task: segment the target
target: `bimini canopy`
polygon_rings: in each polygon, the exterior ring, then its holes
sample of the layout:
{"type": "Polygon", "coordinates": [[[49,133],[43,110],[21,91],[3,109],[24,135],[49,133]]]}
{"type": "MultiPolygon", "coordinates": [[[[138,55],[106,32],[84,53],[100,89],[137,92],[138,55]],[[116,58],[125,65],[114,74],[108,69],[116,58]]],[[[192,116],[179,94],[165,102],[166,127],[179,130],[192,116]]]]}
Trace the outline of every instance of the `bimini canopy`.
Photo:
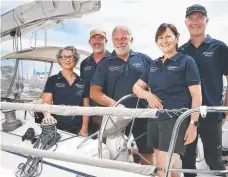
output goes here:
{"type": "Polygon", "coordinates": [[[6,12],[1,15],[1,37],[2,41],[8,40],[15,36],[19,36],[28,33],[29,31],[47,27],[52,23],[56,23],[62,20],[67,19],[78,18],[84,15],[92,13],[100,10],[101,6],[100,0],[96,1],[87,0],[79,1],[80,0],[55,1],[37,0],[32,2],[24,4],[6,12]]]}
{"type": "MultiPolygon", "coordinates": [[[[2,60],[9,59],[16,59],[31,60],[42,61],[55,62],[53,63],[57,62],[56,56],[57,52],[63,47],[49,46],[45,46],[47,47],[39,47],[27,49],[10,53],[7,54],[1,57],[2,60]]],[[[79,63],[85,58],[90,55],[90,53],[86,51],[78,49],[78,50],[80,54],[80,59],[79,63]]]]}
{"type": "MultiPolygon", "coordinates": [[[[61,69],[60,65],[57,63],[56,54],[63,47],[49,46],[44,47],[40,47],[23,50],[9,53],[1,57],[1,95],[4,97],[14,97],[15,93],[20,93],[21,99],[26,100],[33,100],[40,97],[46,82],[47,77],[51,74],[57,74],[61,69]]],[[[91,54],[83,50],[78,50],[80,54],[80,59],[76,66],[75,71],[79,76],[80,71],[79,69],[81,61],[89,55],[91,54]]]]}

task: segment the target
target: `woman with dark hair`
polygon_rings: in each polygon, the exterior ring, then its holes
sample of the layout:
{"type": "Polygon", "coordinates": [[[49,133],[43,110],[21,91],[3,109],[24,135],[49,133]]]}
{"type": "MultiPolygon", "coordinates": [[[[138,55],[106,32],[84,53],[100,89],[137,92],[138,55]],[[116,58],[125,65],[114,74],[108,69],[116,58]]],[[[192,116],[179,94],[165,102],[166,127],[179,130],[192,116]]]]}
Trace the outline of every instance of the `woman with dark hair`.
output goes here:
{"type": "MultiPolygon", "coordinates": [[[[79,106],[88,106],[89,98],[87,84],[84,79],[80,78],[74,71],[74,67],[75,67],[78,61],[80,56],[77,50],[72,46],[68,46],[58,51],[57,55],[57,59],[63,70],[56,75],[49,77],[46,83],[42,97],[42,104],[66,105],[79,106]]],[[[71,133],[78,134],[84,136],[88,136],[88,130],[89,116],[72,116],[52,115],[47,112],[44,116],[43,122],[48,123],[56,123],[57,128],[71,133]]]]}
{"type": "MultiPolygon", "coordinates": [[[[174,25],[163,23],[159,27],[156,33],[155,40],[156,44],[162,52],[163,56],[153,61],[146,71],[136,83],[133,88],[133,92],[140,98],[146,99],[151,108],[160,109],[170,109],[193,108],[201,106],[201,91],[199,71],[193,58],[187,55],[177,52],[177,49],[179,37],[179,33],[174,25]],[[147,91],[149,86],[151,92],[147,91]]],[[[174,125],[178,117],[176,114],[169,113],[160,113],[157,119],[148,121],[147,129],[147,133],[148,146],[154,149],[156,156],[158,166],[164,169],[166,161],[169,146],[174,125]]],[[[180,168],[181,162],[179,155],[185,152],[186,145],[191,143],[195,140],[198,123],[199,114],[194,112],[191,116],[190,124],[187,120],[181,125],[171,162],[171,168],[173,167],[180,168]]],[[[170,176],[174,177],[179,177],[179,173],[171,173],[170,176]]],[[[163,170],[158,172],[159,177],[163,177],[163,170]]]]}

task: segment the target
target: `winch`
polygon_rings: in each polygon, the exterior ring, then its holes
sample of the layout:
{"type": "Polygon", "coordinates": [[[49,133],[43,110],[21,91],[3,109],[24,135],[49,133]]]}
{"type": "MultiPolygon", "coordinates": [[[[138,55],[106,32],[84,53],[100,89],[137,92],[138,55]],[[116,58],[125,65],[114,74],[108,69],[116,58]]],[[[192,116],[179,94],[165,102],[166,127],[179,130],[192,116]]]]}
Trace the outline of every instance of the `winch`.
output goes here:
{"type": "Polygon", "coordinates": [[[10,132],[16,129],[21,126],[22,126],[22,121],[17,119],[16,118],[15,110],[2,110],[2,112],[5,116],[5,120],[2,124],[2,130],[8,132],[10,132]]]}

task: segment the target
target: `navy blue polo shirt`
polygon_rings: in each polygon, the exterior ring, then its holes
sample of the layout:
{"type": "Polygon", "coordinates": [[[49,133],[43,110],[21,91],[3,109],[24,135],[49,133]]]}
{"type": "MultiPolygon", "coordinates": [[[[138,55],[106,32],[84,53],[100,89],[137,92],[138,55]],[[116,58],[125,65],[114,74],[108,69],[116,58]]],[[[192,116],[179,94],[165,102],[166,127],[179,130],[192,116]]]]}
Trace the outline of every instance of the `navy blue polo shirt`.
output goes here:
{"type": "MultiPolygon", "coordinates": [[[[187,108],[191,108],[192,99],[190,93],[189,89],[188,87],[192,85],[196,85],[200,84],[200,78],[198,69],[196,64],[193,58],[187,55],[181,53],[177,53],[176,55],[169,59],[167,59],[162,65],[162,57],[159,58],[153,61],[144,74],[139,78],[147,83],[150,88],[152,93],[159,97],[162,101],[163,107],[165,109],[174,109],[187,108]]],[[[169,115],[165,113],[163,114],[159,114],[159,120],[165,119],[169,119],[169,115]]],[[[174,114],[171,115],[174,116],[174,114]]]]}
{"type": "MultiPolygon", "coordinates": [[[[208,34],[205,39],[197,49],[189,40],[187,43],[180,47],[180,51],[193,57],[194,58],[199,69],[200,74],[201,78],[203,105],[212,106],[220,106],[222,103],[223,80],[222,75],[228,76],[228,48],[226,44],[221,41],[211,38],[208,34]]],[[[221,118],[222,114],[218,114],[220,119],[221,118]]]]}
{"type": "MultiPolygon", "coordinates": [[[[102,60],[99,64],[97,68],[93,78],[90,84],[93,85],[97,85],[101,87],[106,95],[117,101],[124,96],[129,95],[127,94],[132,94],[132,89],[134,84],[135,84],[142,74],[150,64],[152,60],[151,58],[144,54],[136,52],[134,52],[131,50],[129,54],[129,57],[127,61],[117,58],[115,52],[113,52],[113,58],[102,60]]],[[[125,106],[130,107],[135,107],[137,102],[130,99],[121,103],[125,105],[125,106]]]]}
{"type": "MultiPolygon", "coordinates": [[[[74,83],[70,86],[68,82],[63,76],[60,71],[57,75],[54,75],[48,78],[44,89],[44,93],[52,93],[53,97],[53,104],[56,105],[80,106],[83,106],[83,98],[87,98],[89,97],[88,92],[86,86],[88,85],[83,78],[80,78],[76,73],[76,79],[74,83]]],[[[58,122],[58,124],[63,124],[69,126],[81,126],[82,122],[82,116],[71,116],[53,115],[54,117],[58,122]]]]}
{"type": "MultiPolygon", "coordinates": [[[[81,77],[86,79],[87,83],[89,84],[92,79],[93,76],[96,70],[97,66],[100,62],[98,63],[95,62],[93,56],[93,54],[91,54],[91,55],[82,61],[80,67],[80,75],[81,77]]],[[[101,59],[103,60],[104,59],[109,59],[111,57],[111,53],[110,52],[106,50],[105,56],[101,59]]],[[[90,100],[90,105],[93,106],[100,106],[100,105],[91,99],[90,100]]],[[[88,88],[89,90],[89,87],[88,88]]]]}

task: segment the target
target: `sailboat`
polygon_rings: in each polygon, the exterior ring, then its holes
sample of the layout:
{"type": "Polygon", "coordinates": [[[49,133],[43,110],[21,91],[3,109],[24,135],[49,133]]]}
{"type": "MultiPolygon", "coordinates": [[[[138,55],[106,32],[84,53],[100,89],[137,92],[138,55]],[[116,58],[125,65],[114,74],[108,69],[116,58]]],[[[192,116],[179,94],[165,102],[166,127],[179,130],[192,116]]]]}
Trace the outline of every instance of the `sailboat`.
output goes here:
{"type": "MultiPolygon", "coordinates": [[[[54,46],[35,47],[19,50],[20,37],[28,32],[42,28],[47,28],[54,23],[60,23],[63,19],[77,18],[100,10],[101,6],[101,1],[34,1],[4,12],[1,16],[2,24],[1,32],[2,42],[13,38],[14,52],[1,56],[1,71],[2,75],[1,82],[1,101],[7,102],[36,104],[41,102],[40,98],[43,88],[48,77],[56,73],[59,69],[56,57],[56,53],[62,47],[54,46]]],[[[38,113],[33,111],[25,111],[21,110],[17,111],[13,109],[4,109],[1,113],[1,139],[1,145],[9,144],[21,147],[33,148],[34,144],[30,139],[26,138],[26,133],[29,129],[34,131],[34,136],[37,137],[42,133],[42,125],[36,123],[38,113]]],[[[42,169],[39,165],[34,173],[35,175],[46,176],[52,175],[57,176],[105,176],[110,172],[109,168],[100,170],[100,168],[91,166],[83,165],[62,161],[44,158],[42,161],[42,169]]],[[[97,140],[89,139],[85,141],[84,137],[77,136],[63,131],[57,130],[60,138],[57,144],[58,148],[55,151],[56,153],[75,154],[96,158],[99,156],[97,140]]],[[[1,152],[1,171],[7,171],[7,176],[11,175],[22,176],[26,174],[26,170],[22,170],[21,164],[25,164],[28,157],[23,153],[17,153],[3,148],[1,152]]],[[[79,67],[82,60],[91,54],[87,51],[79,49],[80,59],[74,71],[79,74],[79,67]]],[[[105,144],[102,145],[102,159],[110,159],[110,153],[105,144]]],[[[126,176],[127,172],[116,170],[114,174],[112,169],[110,175],[126,176]]],[[[129,173],[134,176],[140,176],[142,175],[129,173]]],[[[26,175],[32,175],[31,173],[26,175]]]]}
{"type": "MultiPolygon", "coordinates": [[[[3,77],[8,77],[7,81],[3,85],[6,89],[2,93],[1,101],[4,101],[1,106],[4,107],[3,103],[28,103],[32,105],[40,104],[40,97],[46,80],[51,73],[56,64],[58,65],[55,55],[61,47],[45,46],[47,47],[40,47],[13,52],[2,56],[1,61],[1,68],[3,77]],[[40,68],[40,65],[45,66],[43,65],[49,66],[49,71],[44,74],[48,75],[42,79],[43,83],[36,81],[34,77],[34,70],[38,70],[36,67],[40,68]],[[35,66],[35,68],[31,67],[30,71],[25,71],[28,66],[35,66]],[[29,90],[25,89],[25,83],[27,83],[29,90]],[[22,71],[29,73],[24,79],[25,74],[22,71]]],[[[18,147],[16,148],[24,147],[32,149],[34,145],[30,139],[25,138],[26,133],[29,129],[33,128],[36,137],[42,134],[42,124],[37,124],[39,117],[38,112],[32,111],[9,109],[4,108],[1,113],[2,120],[1,135],[2,140],[1,141],[2,145],[10,145],[18,147]]],[[[44,158],[42,161],[43,166],[42,169],[37,169],[38,173],[40,172],[43,177],[51,175],[60,176],[106,176],[106,175],[110,169],[103,169],[101,170],[97,167],[88,167],[84,165],[62,161],[44,158]]],[[[66,155],[70,155],[74,154],[88,157],[99,158],[100,155],[98,151],[98,140],[83,137],[58,130],[58,133],[61,138],[56,144],[56,153],[63,153],[66,155]]],[[[1,159],[2,161],[1,168],[8,169],[12,174],[21,175],[20,167],[18,165],[26,161],[27,157],[24,153],[19,153],[11,152],[8,148],[1,151],[1,159]]],[[[115,147],[117,142],[121,140],[120,136],[112,136],[107,142],[109,145],[109,149],[106,144],[102,144],[102,159],[113,159],[120,152],[122,153],[114,160],[129,161],[128,153],[115,147]]],[[[113,175],[114,176],[119,173],[120,175],[129,176],[127,175],[136,176],[143,176],[139,174],[135,174],[117,170],[113,175]]],[[[90,54],[89,52],[83,50],[79,50],[82,60],[90,54]]],[[[79,69],[76,65],[76,73],[79,69]]],[[[152,167],[150,171],[155,171],[152,167]]]]}
{"type": "MultiPolygon", "coordinates": [[[[44,125],[38,123],[41,99],[40,98],[47,78],[59,70],[57,61],[55,57],[60,47],[56,46],[44,46],[14,51],[1,57],[1,104],[2,108],[1,115],[1,171],[4,171],[9,176],[34,176],[38,175],[42,177],[51,176],[100,176],[98,177],[117,176],[136,177],[155,176],[158,169],[156,166],[142,166],[134,163],[131,155],[128,154],[129,150],[135,150],[134,137],[123,137],[122,131],[131,120],[128,116],[122,116],[122,122],[116,123],[118,129],[117,130],[106,111],[108,118],[104,120],[101,132],[99,132],[87,138],[72,134],[59,130],[54,133],[58,140],[49,150],[45,150],[51,154],[42,154],[42,152],[34,148],[35,144],[42,134],[45,129],[44,125]],[[106,144],[102,143],[102,136],[107,133],[107,140],[106,144]],[[30,131],[35,134],[32,138],[28,136],[30,131]],[[36,158],[36,153],[41,154],[43,158],[36,158]],[[99,135],[99,138],[95,140],[91,137],[99,135]],[[20,109],[15,107],[22,105],[20,109]],[[35,165],[32,166],[33,161],[35,165]]],[[[77,18],[98,11],[101,7],[101,1],[35,1],[15,8],[4,13],[1,15],[2,23],[1,36],[3,40],[14,39],[16,48],[18,49],[17,43],[20,36],[30,31],[49,26],[51,24],[70,18],[77,18]]],[[[206,169],[205,162],[203,158],[202,146],[199,142],[198,160],[197,167],[206,169]]],[[[224,146],[228,146],[228,134],[225,129],[228,129],[227,122],[224,127],[224,146]]],[[[79,50],[82,60],[91,54],[84,50],[79,50]]],[[[123,100],[134,96],[128,95],[119,101],[116,106],[123,100]]],[[[75,69],[78,74],[79,72],[80,60],[75,69]]],[[[59,110],[63,109],[62,114],[69,107],[60,107],[59,110]]],[[[51,111],[56,111],[55,107],[52,107],[51,111]]],[[[149,112],[155,116],[156,112],[149,112]]],[[[129,114],[128,110],[124,113],[129,114]]],[[[123,110],[126,108],[117,108],[123,110]]],[[[118,113],[115,109],[113,112],[118,113]]],[[[44,109],[47,108],[45,104],[44,109]]]]}

